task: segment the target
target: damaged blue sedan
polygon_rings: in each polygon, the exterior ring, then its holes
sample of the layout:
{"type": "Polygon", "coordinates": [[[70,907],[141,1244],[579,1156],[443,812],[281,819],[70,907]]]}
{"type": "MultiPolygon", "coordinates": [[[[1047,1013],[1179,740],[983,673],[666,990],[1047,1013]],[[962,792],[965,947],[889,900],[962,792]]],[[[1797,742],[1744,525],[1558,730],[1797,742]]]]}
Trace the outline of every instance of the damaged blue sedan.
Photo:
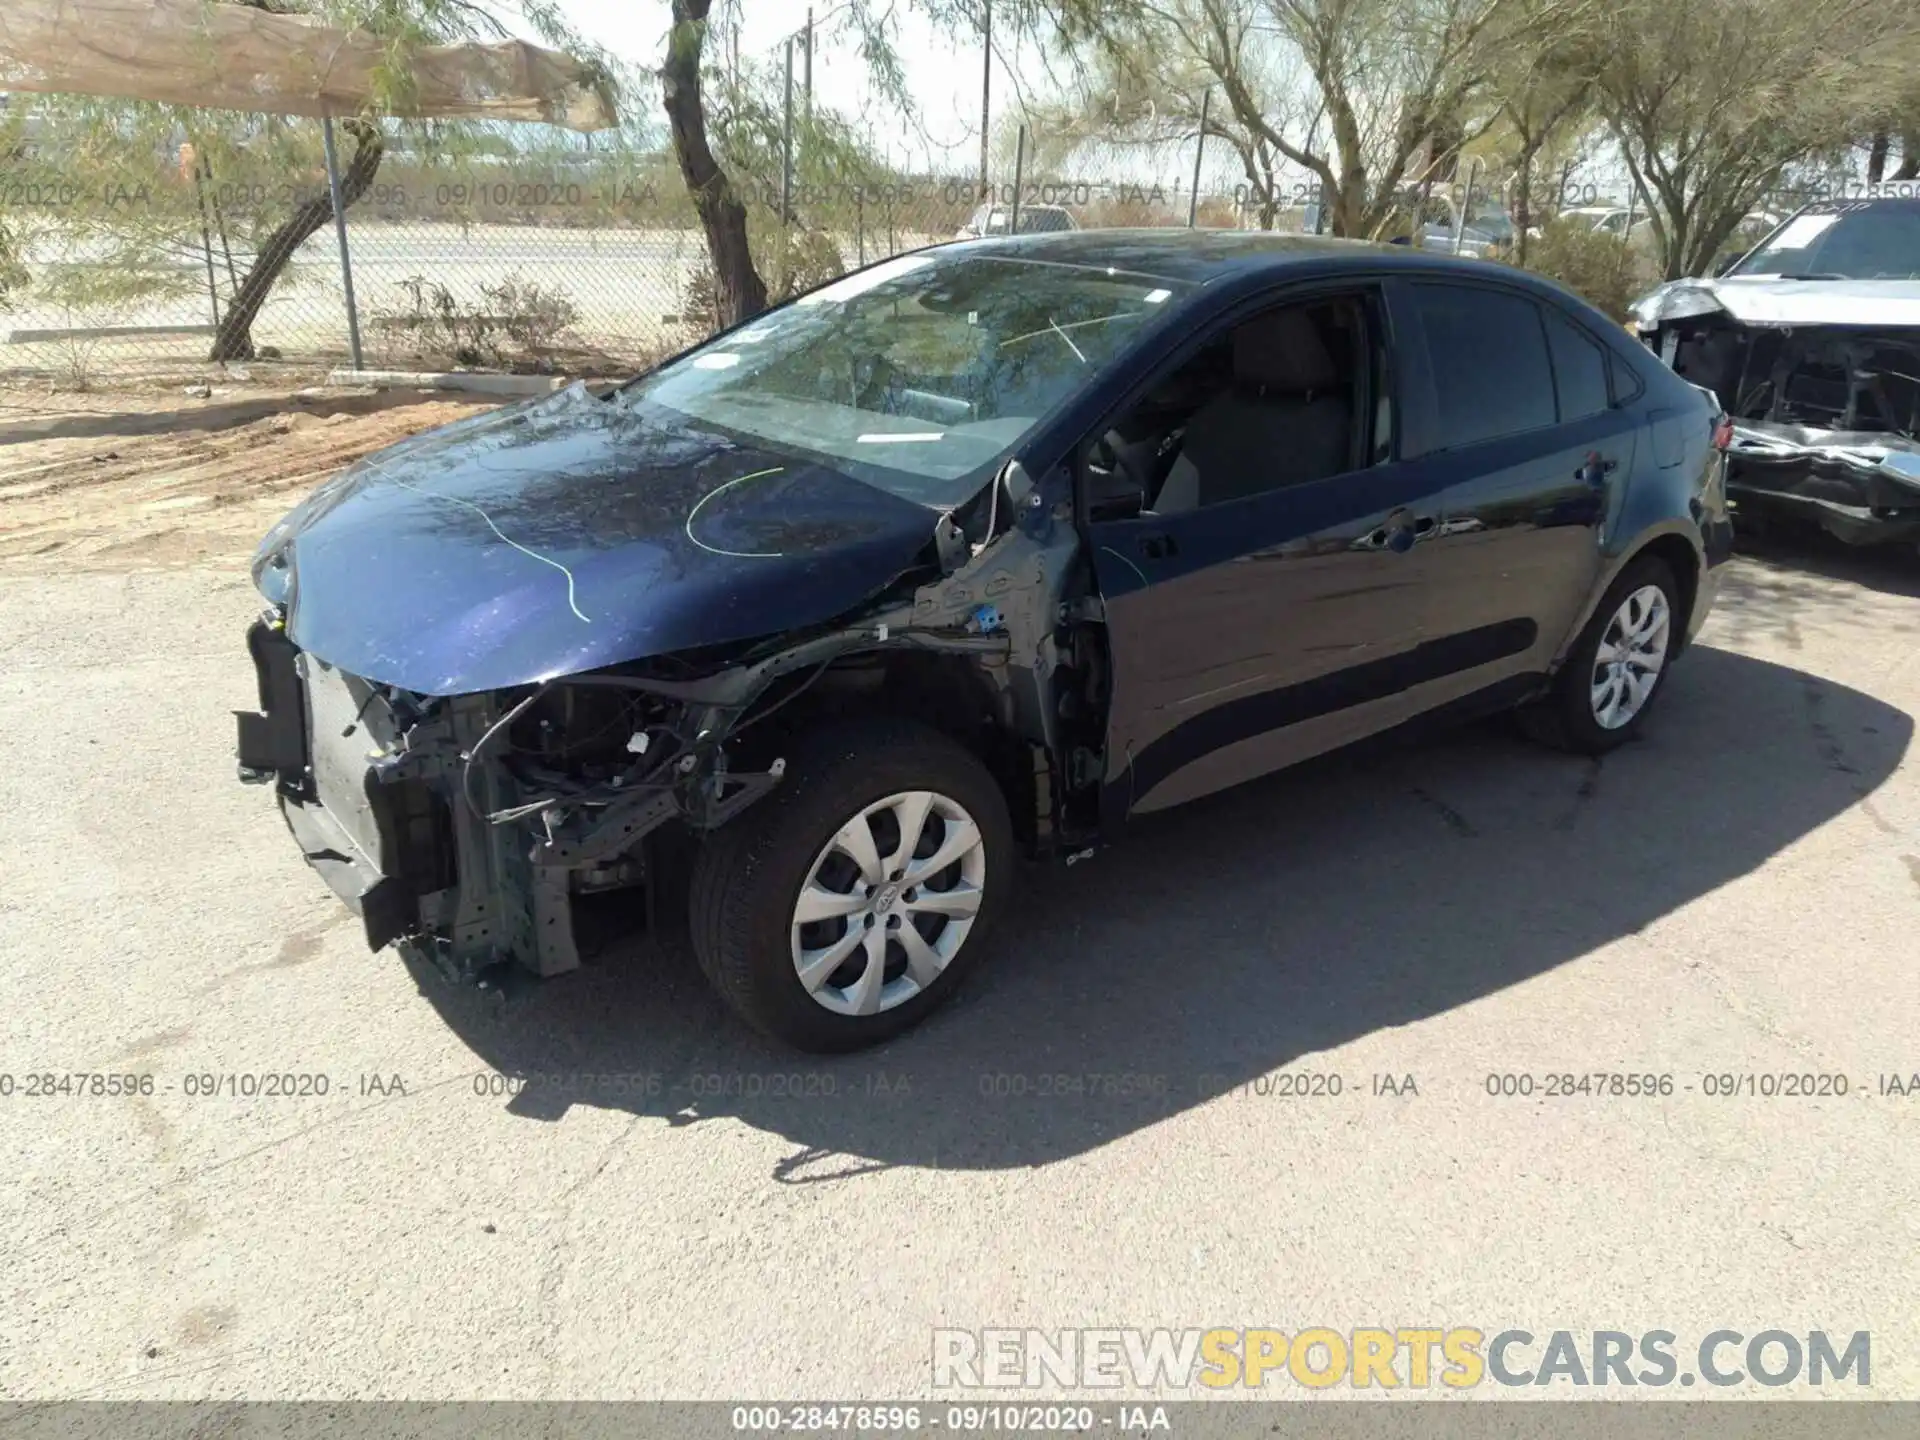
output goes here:
{"type": "Polygon", "coordinates": [[[684,904],[700,965],[733,1008],[762,1031],[810,1051],[856,1049],[910,1026],[949,995],[1007,910],[1017,855],[1077,855],[1126,821],[1421,718],[1518,708],[1539,736],[1593,754],[1634,735],[1708,611],[1730,542],[1722,470],[1731,427],[1715,402],[1570,294],[1512,269],[1392,248],[1253,234],[1104,231],[963,241],[883,261],[730,330],[610,394],[571,389],[428,433],[367,458],[316,492],[265,536],[253,570],[269,608],[248,634],[261,708],[238,716],[241,778],[271,786],[303,856],[362,918],[372,948],[398,943],[457,980],[579,966],[579,913],[593,895],[626,892],[635,921],[684,904]]]}

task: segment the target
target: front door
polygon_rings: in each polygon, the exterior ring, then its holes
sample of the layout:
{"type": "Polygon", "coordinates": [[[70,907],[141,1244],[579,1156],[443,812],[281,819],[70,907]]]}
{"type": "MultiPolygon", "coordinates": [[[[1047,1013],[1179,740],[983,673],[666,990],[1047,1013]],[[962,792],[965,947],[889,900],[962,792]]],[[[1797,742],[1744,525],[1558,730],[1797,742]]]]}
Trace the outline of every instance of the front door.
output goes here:
{"type": "MultiPolygon", "coordinates": [[[[1220,342],[1228,353],[1188,363],[1187,372],[1217,376],[1217,392],[1206,397],[1178,372],[1166,377],[1159,393],[1189,396],[1194,406],[1171,431],[1180,458],[1169,473],[1146,478],[1148,509],[1119,518],[1090,520],[1088,537],[1105,609],[1114,667],[1102,816],[1153,810],[1230,785],[1388,726],[1404,715],[1404,690],[1424,636],[1424,568],[1440,515],[1440,479],[1429,465],[1392,459],[1394,401],[1377,296],[1360,292],[1278,307],[1244,322],[1220,342]]],[[[1135,452],[1165,450],[1148,441],[1135,452]]]]}

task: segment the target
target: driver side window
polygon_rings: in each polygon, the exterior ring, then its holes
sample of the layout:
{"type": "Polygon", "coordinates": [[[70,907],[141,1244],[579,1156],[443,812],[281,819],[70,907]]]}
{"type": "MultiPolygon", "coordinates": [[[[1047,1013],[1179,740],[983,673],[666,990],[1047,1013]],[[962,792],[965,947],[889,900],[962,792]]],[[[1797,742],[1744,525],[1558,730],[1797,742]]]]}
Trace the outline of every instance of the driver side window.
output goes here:
{"type": "Polygon", "coordinates": [[[1173,515],[1326,479],[1376,464],[1387,457],[1391,416],[1375,309],[1366,294],[1343,294],[1284,304],[1252,316],[1176,368],[1130,409],[1101,442],[1125,491],[1139,497],[1126,507],[1173,515]]]}

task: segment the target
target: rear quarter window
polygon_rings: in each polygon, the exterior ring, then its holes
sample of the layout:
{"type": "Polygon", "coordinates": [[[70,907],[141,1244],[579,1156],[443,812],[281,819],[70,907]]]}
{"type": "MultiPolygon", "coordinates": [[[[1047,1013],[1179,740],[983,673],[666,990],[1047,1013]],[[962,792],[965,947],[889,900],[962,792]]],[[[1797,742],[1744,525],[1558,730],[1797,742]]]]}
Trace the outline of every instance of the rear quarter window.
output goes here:
{"type": "Polygon", "coordinates": [[[1560,313],[1545,307],[1543,313],[1559,405],[1559,420],[1564,423],[1588,417],[1606,411],[1612,404],[1608,375],[1609,357],[1601,345],[1560,313]]]}

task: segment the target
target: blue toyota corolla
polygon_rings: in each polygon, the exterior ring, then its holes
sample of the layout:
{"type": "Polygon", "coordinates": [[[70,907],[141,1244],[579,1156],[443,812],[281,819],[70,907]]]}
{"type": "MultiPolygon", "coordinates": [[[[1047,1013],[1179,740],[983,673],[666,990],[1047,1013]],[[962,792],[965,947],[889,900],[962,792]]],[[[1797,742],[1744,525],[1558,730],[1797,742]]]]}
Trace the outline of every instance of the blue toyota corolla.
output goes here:
{"type": "Polygon", "coordinates": [[[249,635],[262,709],[238,717],[242,777],[271,785],[303,854],[362,917],[372,946],[398,941],[460,978],[508,966],[552,976],[580,964],[575,915],[590,895],[621,890],[687,911],[702,968],[747,1021],[804,1049],[853,1049],[907,1027],[948,996],[1006,908],[1016,854],[1077,853],[1126,821],[1419,718],[1519,707],[1534,733],[1586,753],[1614,747],[1640,728],[1709,606],[1730,543],[1722,476],[1730,428],[1715,403],[1582,301],[1516,269],[1396,248],[1261,234],[1107,230],[963,241],[889,259],[734,328],[605,396],[579,387],[426,434],[370,457],[318,491],[267,535],[254,566],[269,607],[249,635]]]}

